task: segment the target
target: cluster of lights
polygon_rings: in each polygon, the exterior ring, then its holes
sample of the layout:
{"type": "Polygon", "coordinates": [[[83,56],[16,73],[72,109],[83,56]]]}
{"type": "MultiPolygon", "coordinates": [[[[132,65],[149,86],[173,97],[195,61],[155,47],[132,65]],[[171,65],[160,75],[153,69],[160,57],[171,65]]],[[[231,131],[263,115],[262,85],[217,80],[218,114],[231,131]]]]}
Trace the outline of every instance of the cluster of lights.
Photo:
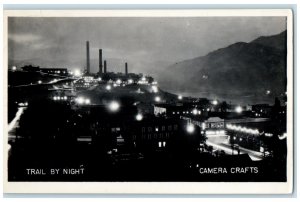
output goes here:
{"type": "Polygon", "coordinates": [[[202,111],[195,109],[193,109],[192,113],[195,115],[199,114],[200,116],[201,112],[202,111]]]}
{"type": "Polygon", "coordinates": [[[80,69],[79,71],[78,69],[74,71],[74,76],[79,77],[81,74],[80,69]]]}
{"type": "Polygon", "coordinates": [[[255,116],[260,117],[261,115],[262,114],[256,113],[255,112],[255,116]]]}
{"type": "Polygon", "coordinates": [[[148,84],[148,82],[146,78],[147,77],[143,77],[137,82],[140,84],[148,84]]]}
{"type": "Polygon", "coordinates": [[[207,131],[205,132],[207,136],[208,135],[225,135],[225,131],[223,130],[218,130],[214,131],[207,131]]]}
{"type": "Polygon", "coordinates": [[[152,86],[152,91],[155,93],[159,92],[158,91],[158,87],[156,86],[152,86]]]}
{"type": "Polygon", "coordinates": [[[79,97],[75,99],[78,104],[90,104],[90,99],[82,97],[79,97]]]}
{"type": "Polygon", "coordinates": [[[244,127],[232,125],[233,124],[228,124],[225,126],[229,129],[242,132],[251,134],[256,135],[260,134],[259,133],[258,129],[252,129],[244,127]]]}
{"type": "Polygon", "coordinates": [[[54,95],[53,100],[57,101],[58,100],[67,100],[67,96],[55,96],[54,95]]]}
{"type": "Polygon", "coordinates": [[[18,104],[21,108],[22,107],[28,106],[28,102],[24,102],[26,103],[20,103],[18,104]]]}
{"type": "Polygon", "coordinates": [[[213,100],[212,103],[213,105],[217,105],[218,103],[218,101],[217,100],[213,100]]]}

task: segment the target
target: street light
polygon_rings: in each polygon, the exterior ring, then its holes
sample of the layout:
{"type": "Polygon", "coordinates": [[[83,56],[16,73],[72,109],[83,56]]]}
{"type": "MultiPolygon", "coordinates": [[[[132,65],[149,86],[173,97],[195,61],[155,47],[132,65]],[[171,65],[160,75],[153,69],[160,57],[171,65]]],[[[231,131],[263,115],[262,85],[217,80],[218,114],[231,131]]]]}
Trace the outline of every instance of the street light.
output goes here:
{"type": "Polygon", "coordinates": [[[186,128],[188,133],[193,133],[195,129],[194,125],[190,123],[186,126],[188,127],[186,128]]]}
{"type": "Polygon", "coordinates": [[[243,110],[241,106],[237,106],[235,109],[235,110],[237,113],[241,113],[243,110]]]}
{"type": "Polygon", "coordinates": [[[119,79],[117,79],[116,83],[119,84],[121,84],[122,81],[119,79]]]}
{"type": "Polygon", "coordinates": [[[113,112],[115,112],[119,110],[120,106],[120,104],[118,102],[114,101],[112,101],[109,105],[109,109],[113,112]]]}
{"type": "Polygon", "coordinates": [[[136,116],[136,120],[139,121],[141,121],[143,118],[142,114],[137,114],[136,116]]]}
{"type": "Polygon", "coordinates": [[[109,85],[107,85],[106,88],[106,90],[109,90],[107,91],[111,90],[111,86],[109,85]]]}
{"type": "Polygon", "coordinates": [[[197,115],[198,112],[197,109],[193,109],[193,111],[192,111],[194,115],[197,115]]]}

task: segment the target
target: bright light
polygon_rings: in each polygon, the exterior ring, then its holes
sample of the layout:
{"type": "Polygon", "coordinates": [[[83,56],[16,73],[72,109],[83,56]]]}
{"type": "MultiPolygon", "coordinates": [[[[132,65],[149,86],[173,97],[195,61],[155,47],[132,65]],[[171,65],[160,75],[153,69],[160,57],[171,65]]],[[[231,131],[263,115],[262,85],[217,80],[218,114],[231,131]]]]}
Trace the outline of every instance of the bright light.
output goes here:
{"type": "Polygon", "coordinates": [[[117,84],[115,83],[114,82],[113,87],[117,87],[117,84]]]}
{"type": "Polygon", "coordinates": [[[158,96],[156,96],[155,99],[156,102],[160,102],[161,100],[162,99],[158,96]]]}
{"type": "Polygon", "coordinates": [[[274,136],[273,135],[272,133],[265,133],[265,136],[270,137],[274,136]]]}
{"type": "Polygon", "coordinates": [[[218,103],[218,101],[217,100],[213,100],[212,103],[213,105],[217,105],[218,103]]]}
{"type": "Polygon", "coordinates": [[[114,101],[112,101],[109,105],[109,109],[114,112],[116,111],[120,108],[120,104],[118,102],[114,101]]]}
{"type": "Polygon", "coordinates": [[[133,82],[132,78],[131,80],[130,78],[128,81],[129,84],[132,84],[133,82]]]}
{"type": "Polygon", "coordinates": [[[111,86],[109,85],[107,85],[106,88],[106,90],[111,90],[111,86]]]}
{"type": "Polygon", "coordinates": [[[157,86],[152,86],[152,89],[155,94],[156,92],[157,94],[158,90],[157,86]]]}
{"type": "Polygon", "coordinates": [[[179,95],[178,98],[180,100],[182,100],[182,95],[179,95]]]}
{"type": "Polygon", "coordinates": [[[192,113],[195,115],[197,115],[198,112],[197,109],[193,109],[192,113]]]}
{"type": "Polygon", "coordinates": [[[43,82],[40,80],[39,79],[38,84],[41,84],[43,82]]]}
{"type": "Polygon", "coordinates": [[[78,97],[76,100],[78,104],[83,104],[85,101],[86,100],[82,97],[78,97]]]}
{"type": "Polygon", "coordinates": [[[141,121],[143,118],[142,114],[137,114],[136,116],[136,120],[139,121],[141,121]]]}
{"type": "Polygon", "coordinates": [[[90,99],[85,99],[85,104],[90,104],[90,99]]]}
{"type": "Polygon", "coordinates": [[[278,136],[280,140],[282,140],[286,138],[287,137],[287,133],[283,133],[283,135],[279,136],[278,136]]]}
{"type": "Polygon", "coordinates": [[[237,106],[235,109],[235,110],[237,113],[241,113],[243,110],[241,106],[237,106]]]}
{"type": "Polygon", "coordinates": [[[146,81],[146,78],[144,77],[142,77],[142,81],[146,81]]]}
{"type": "Polygon", "coordinates": [[[188,124],[187,127],[187,132],[189,133],[193,133],[195,129],[194,125],[192,124],[188,124]]]}
{"type": "Polygon", "coordinates": [[[64,100],[67,100],[67,96],[64,96],[64,100]]]}
{"type": "Polygon", "coordinates": [[[122,81],[119,79],[117,79],[116,83],[119,84],[121,84],[122,81]]]}
{"type": "Polygon", "coordinates": [[[17,69],[16,65],[15,67],[14,65],[12,68],[12,71],[16,71],[17,69]]]}
{"type": "Polygon", "coordinates": [[[74,76],[78,77],[78,76],[82,75],[81,74],[80,70],[76,69],[74,72],[74,76]]]}
{"type": "Polygon", "coordinates": [[[100,76],[98,79],[98,81],[101,81],[102,80],[100,76]]]}
{"type": "Polygon", "coordinates": [[[53,100],[57,100],[57,97],[55,96],[54,95],[53,100]]]}
{"type": "Polygon", "coordinates": [[[272,92],[269,90],[267,90],[266,93],[268,95],[272,92]]]}

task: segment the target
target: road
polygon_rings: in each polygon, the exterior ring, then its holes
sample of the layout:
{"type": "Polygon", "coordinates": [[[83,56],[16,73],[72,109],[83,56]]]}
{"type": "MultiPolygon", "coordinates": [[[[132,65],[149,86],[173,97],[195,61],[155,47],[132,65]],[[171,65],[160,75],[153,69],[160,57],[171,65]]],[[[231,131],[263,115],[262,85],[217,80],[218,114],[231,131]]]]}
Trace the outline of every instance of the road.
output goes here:
{"type": "Polygon", "coordinates": [[[12,140],[14,141],[16,137],[15,131],[16,129],[19,125],[19,121],[23,113],[26,108],[27,107],[19,107],[15,117],[14,118],[8,125],[8,140],[12,140]]]}
{"type": "MultiPolygon", "coordinates": [[[[240,154],[248,154],[250,158],[254,161],[258,161],[263,159],[263,153],[248,149],[241,147],[239,147],[240,151],[240,154]]],[[[214,143],[210,141],[206,141],[206,144],[213,147],[215,149],[224,150],[226,154],[232,155],[232,149],[230,144],[226,143],[214,143]]],[[[238,155],[237,149],[236,151],[235,149],[233,155],[238,155]]]]}

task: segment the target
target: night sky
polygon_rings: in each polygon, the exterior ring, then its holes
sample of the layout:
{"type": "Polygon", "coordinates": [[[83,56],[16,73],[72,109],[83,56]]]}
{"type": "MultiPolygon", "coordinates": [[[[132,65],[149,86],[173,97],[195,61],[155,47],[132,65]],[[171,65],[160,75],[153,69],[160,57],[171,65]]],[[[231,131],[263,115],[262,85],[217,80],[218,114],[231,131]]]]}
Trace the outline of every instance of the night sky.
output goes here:
{"type": "Polygon", "coordinates": [[[61,67],[73,69],[84,69],[86,62],[86,52],[85,44],[88,39],[90,43],[91,65],[91,72],[98,71],[98,49],[103,48],[103,57],[108,60],[108,67],[109,71],[124,72],[124,62],[128,62],[130,72],[145,73],[155,76],[157,69],[161,69],[180,61],[204,55],[217,49],[222,48],[239,41],[249,42],[260,36],[265,36],[277,34],[286,29],[286,21],[285,17],[203,17],[193,18],[187,17],[173,18],[81,18],[35,18],[15,17],[8,20],[8,49],[9,61],[16,63],[25,62],[44,67],[61,67]]]}

